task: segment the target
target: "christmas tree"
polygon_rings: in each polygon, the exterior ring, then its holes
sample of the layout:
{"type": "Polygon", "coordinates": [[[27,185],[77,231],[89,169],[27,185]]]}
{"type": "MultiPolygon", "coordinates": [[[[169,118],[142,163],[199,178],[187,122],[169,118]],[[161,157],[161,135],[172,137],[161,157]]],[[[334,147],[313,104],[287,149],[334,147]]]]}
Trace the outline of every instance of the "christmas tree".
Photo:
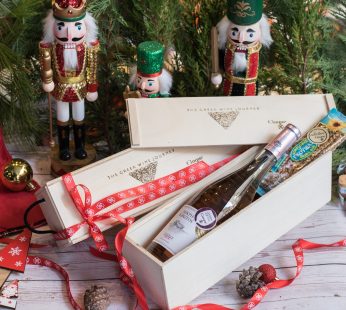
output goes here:
{"type": "Polygon", "coordinates": [[[44,6],[40,0],[24,0],[20,1],[8,0],[1,2],[0,11],[0,117],[0,127],[4,128],[5,136],[10,140],[19,140],[22,142],[37,143],[36,138],[43,135],[41,123],[45,119],[40,116],[38,104],[39,96],[39,72],[37,69],[37,63],[34,58],[37,45],[35,40],[38,40],[37,23],[43,16],[37,12],[42,12],[44,6]]]}
{"type": "MultiPolygon", "coordinates": [[[[101,0],[88,0],[88,9],[98,21],[101,47],[99,55],[99,98],[96,102],[87,104],[88,138],[108,155],[129,147],[129,139],[127,121],[124,115],[126,109],[122,94],[128,82],[130,69],[136,62],[136,48],[139,43],[148,40],[156,40],[164,44],[168,50],[174,50],[175,64],[172,68],[173,80],[172,96],[213,96],[221,95],[221,90],[215,90],[210,82],[211,66],[210,31],[225,14],[227,0],[178,0],[174,1],[154,0],[121,0],[117,1],[101,0]]],[[[280,0],[267,0],[264,9],[272,24],[272,35],[274,43],[269,50],[262,50],[259,82],[261,94],[269,95],[273,93],[282,94],[333,93],[341,110],[345,109],[346,88],[345,69],[345,0],[330,1],[280,0]]],[[[37,58],[38,53],[37,44],[40,40],[42,28],[39,22],[46,14],[51,3],[34,0],[12,1],[6,0],[0,8],[1,23],[0,76],[1,89],[0,96],[0,123],[5,129],[6,133],[29,140],[36,134],[42,136],[42,129],[48,132],[47,113],[40,112],[37,101],[45,95],[41,92],[37,58]]],[[[44,111],[49,110],[43,104],[44,111]]]]}

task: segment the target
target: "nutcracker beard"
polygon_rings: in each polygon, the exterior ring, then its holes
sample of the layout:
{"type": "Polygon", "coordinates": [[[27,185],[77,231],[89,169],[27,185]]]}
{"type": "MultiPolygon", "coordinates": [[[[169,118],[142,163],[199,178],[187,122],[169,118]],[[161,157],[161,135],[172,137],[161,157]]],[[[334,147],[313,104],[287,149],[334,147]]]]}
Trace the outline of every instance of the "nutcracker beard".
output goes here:
{"type": "Polygon", "coordinates": [[[237,73],[240,72],[245,72],[247,68],[247,62],[246,53],[242,52],[235,52],[234,59],[232,64],[232,68],[233,72],[237,73]]]}
{"type": "Polygon", "coordinates": [[[259,41],[256,45],[249,47],[239,47],[229,40],[225,53],[225,73],[226,77],[224,83],[223,92],[225,96],[253,96],[257,94],[257,79],[259,63],[259,52],[261,48],[261,44],[259,41]]]}
{"type": "Polygon", "coordinates": [[[77,52],[75,48],[64,48],[63,54],[64,60],[64,66],[65,70],[76,70],[78,66],[78,59],[77,52]]]}

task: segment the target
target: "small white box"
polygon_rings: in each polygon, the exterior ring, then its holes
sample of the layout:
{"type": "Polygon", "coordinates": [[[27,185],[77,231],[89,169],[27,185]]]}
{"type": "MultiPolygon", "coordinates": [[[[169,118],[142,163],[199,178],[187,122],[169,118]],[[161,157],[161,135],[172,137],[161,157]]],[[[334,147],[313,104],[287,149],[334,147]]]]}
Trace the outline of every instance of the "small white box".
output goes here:
{"type": "MultiPolygon", "coordinates": [[[[177,148],[157,149],[143,149],[139,150],[129,149],[87,166],[72,172],[75,184],[82,184],[88,187],[92,196],[92,204],[108,196],[120,191],[141,185],[146,182],[150,182],[173,173],[197,162],[203,161],[210,166],[232,155],[241,153],[241,147],[220,146],[211,148],[201,147],[187,148],[181,149],[177,148]]],[[[36,194],[37,199],[42,199],[46,200],[40,205],[46,219],[51,229],[58,232],[80,223],[83,221],[68,192],[63,183],[62,176],[49,182],[41,189],[36,194]]],[[[122,214],[123,217],[133,216],[137,216],[146,212],[154,208],[159,204],[186,189],[184,188],[178,191],[172,192],[155,200],[146,203],[122,214]]],[[[89,237],[88,230],[88,226],[84,225],[72,236],[65,240],[60,240],[57,242],[59,246],[65,246],[77,243],[89,237]]],[[[118,223],[115,219],[97,221],[98,227],[103,231],[112,227],[118,223]]],[[[120,201],[105,209],[105,213],[121,205],[125,201],[120,201]]]]}
{"type": "Polygon", "coordinates": [[[265,195],[216,228],[164,263],[158,260],[145,249],[158,233],[190,196],[198,190],[231,172],[237,169],[241,163],[249,162],[259,149],[255,147],[250,149],[232,161],[190,188],[139,220],[129,229],[124,246],[123,253],[130,263],[139,282],[145,293],[149,297],[163,309],[170,309],[188,303],[228,274],[328,202],[331,197],[331,170],[332,156],[331,151],[313,162],[265,195]]]}
{"type": "Polygon", "coordinates": [[[266,143],[275,135],[279,133],[288,122],[297,126],[303,134],[315,123],[323,118],[335,104],[332,95],[288,95],[286,96],[220,97],[208,97],[137,99],[132,98],[127,100],[132,148],[153,147],[173,147],[227,145],[252,145],[266,143]]]}

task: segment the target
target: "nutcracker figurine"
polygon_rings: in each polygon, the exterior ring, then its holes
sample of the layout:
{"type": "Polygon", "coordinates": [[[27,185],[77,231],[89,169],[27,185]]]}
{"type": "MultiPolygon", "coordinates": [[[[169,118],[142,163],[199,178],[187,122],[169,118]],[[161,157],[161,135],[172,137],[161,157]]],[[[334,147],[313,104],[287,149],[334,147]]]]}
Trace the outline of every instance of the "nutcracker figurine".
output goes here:
{"type": "Polygon", "coordinates": [[[154,41],[147,41],[139,44],[137,50],[137,65],[134,69],[134,73],[130,76],[130,85],[137,89],[131,92],[128,86],[124,93],[124,98],[126,99],[130,97],[149,98],[168,97],[170,94],[170,90],[172,86],[172,75],[164,67],[164,46],[158,42],[154,41]]]}
{"type": "Polygon", "coordinates": [[[57,103],[57,122],[59,149],[59,158],[64,161],[68,161],[71,157],[69,149],[69,136],[70,102],[72,106],[73,129],[75,145],[75,150],[74,154],[77,159],[84,159],[88,156],[85,150],[85,128],[84,121],[85,113],[84,98],[93,103],[98,97],[96,73],[97,69],[97,53],[99,49],[99,43],[97,39],[97,26],[95,20],[86,10],[86,0],[53,0],[53,7],[44,21],[44,35],[42,40],[39,45],[42,83],[44,91],[52,94],[57,103]]]}
{"type": "MultiPolygon", "coordinates": [[[[212,30],[212,46],[221,50],[224,55],[224,64],[225,78],[223,86],[223,92],[225,96],[252,96],[257,95],[257,80],[259,65],[259,53],[262,45],[268,48],[272,42],[270,31],[270,25],[266,17],[262,12],[263,8],[263,0],[228,0],[228,6],[227,15],[216,25],[218,35],[214,35],[212,30]],[[214,43],[218,38],[218,43],[214,43]]],[[[212,82],[215,86],[219,86],[222,82],[222,77],[219,71],[218,64],[218,51],[214,51],[212,59],[213,69],[212,78],[212,82]]]]}

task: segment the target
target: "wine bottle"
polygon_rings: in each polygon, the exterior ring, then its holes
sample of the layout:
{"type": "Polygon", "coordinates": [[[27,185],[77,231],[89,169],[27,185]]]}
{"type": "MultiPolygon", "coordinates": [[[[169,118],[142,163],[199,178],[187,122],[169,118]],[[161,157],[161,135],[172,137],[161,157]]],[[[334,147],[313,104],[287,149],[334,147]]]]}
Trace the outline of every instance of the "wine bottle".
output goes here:
{"type": "Polygon", "coordinates": [[[162,261],[165,261],[213,229],[215,226],[220,224],[250,204],[253,200],[260,181],[276,162],[300,137],[300,130],[292,124],[288,124],[251,162],[243,167],[201,190],[190,199],[183,206],[163,229],[148,246],[147,250],[162,261]]]}

